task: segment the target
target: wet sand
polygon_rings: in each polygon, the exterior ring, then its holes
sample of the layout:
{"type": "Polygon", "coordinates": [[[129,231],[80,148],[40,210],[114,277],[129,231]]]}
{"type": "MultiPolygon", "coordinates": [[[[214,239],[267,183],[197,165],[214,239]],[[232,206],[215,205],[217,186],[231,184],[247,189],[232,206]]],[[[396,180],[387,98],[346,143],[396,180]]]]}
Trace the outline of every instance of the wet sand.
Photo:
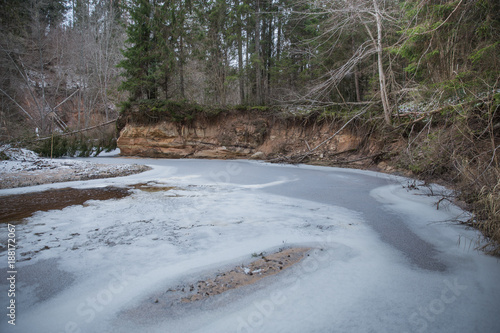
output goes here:
{"type": "Polygon", "coordinates": [[[46,191],[4,196],[0,196],[0,223],[14,222],[18,222],[25,218],[30,217],[35,211],[46,211],[64,208],[73,205],[80,205],[89,200],[105,200],[122,198],[130,194],[129,189],[116,187],[104,187],[102,188],[79,189],[71,188],[55,189],[46,191]]]}

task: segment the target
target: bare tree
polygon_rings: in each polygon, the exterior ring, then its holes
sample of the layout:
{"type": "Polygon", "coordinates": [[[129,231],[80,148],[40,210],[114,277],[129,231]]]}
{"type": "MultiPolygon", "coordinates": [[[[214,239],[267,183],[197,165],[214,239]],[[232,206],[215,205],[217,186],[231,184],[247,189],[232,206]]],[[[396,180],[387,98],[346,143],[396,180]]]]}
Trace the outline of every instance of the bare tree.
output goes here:
{"type": "Polygon", "coordinates": [[[87,41],[89,46],[88,53],[90,57],[90,62],[93,69],[95,81],[91,84],[96,87],[96,90],[99,96],[101,107],[104,111],[106,122],[110,117],[109,111],[112,103],[109,94],[110,90],[116,91],[120,70],[115,66],[123,57],[120,50],[125,41],[125,34],[121,25],[118,19],[119,15],[119,9],[115,6],[115,2],[111,0],[100,0],[97,2],[99,6],[94,12],[91,18],[90,33],[90,40],[87,41]]]}
{"type": "Polygon", "coordinates": [[[55,60],[55,48],[50,44],[57,33],[57,24],[50,19],[50,15],[44,12],[51,4],[45,0],[32,0],[27,3],[26,9],[31,20],[26,29],[25,36],[17,46],[9,42],[10,38],[6,38],[0,47],[0,51],[13,70],[17,82],[18,90],[17,96],[12,96],[8,91],[1,89],[1,93],[8,97],[18,108],[42,133],[51,131],[54,125],[63,130],[68,127],[56,110],[61,104],[55,106],[56,102],[51,92],[55,87],[49,79],[50,74],[47,69],[55,60]]]}
{"type": "Polygon", "coordinates": [[[308,94],[309,98],[326,93],[337,86],[347,75],[351,74],[360,63],[372,55],[377,55],[377,62],[380,97],[383,107],[385,123],[391,124],[392,107],[388,97],[388,86],[386,80],[386,70],[384,66],[384,54],[383,50],[384,40],[384,30],[388,25],[396,22],[394,16],[397,11],[396,3],[392,0],[342,0],[336,1],[318,0],[311,3],[313,9],[305,15],[327,15],[326,25],[321,35],[316,41],[321,41],[320,45],[328,44],[330,52],[337,46],[343,34],[347,31],[363,29],[366,31],[366,38],[355,50],[350,58],[339,67],[328,71],[308,94]]]}
{"type": "Polygon", "coordinates": [[[57,130],[65,131],[72,126],[78,129],[82,127],[86,128],[98,122],[108,121],[116,117],[114,103],[118,101],[117,89],[120,71],[116,65],[122,57],[120,50],[125,38],[125,34],[119,20],[120,12],[119,4],[113,0],[80,0],[75,2],[73,7],[74,15],[72,24],[62,24],[61,18],[57,21],[52,19],[46,9],[54,4],[55,0],[29,0],[23,9],[29,19],[18,36],[6,31],[0,31],[0,66],[8,70],[8,80],[3,79],[0,88],[2,103],[9,102],[12,109],[18,110],[20,115],[43,135],[57,130]]]}
{"type": "Polygon", "coordinates": [[[86,128],[99,121],[107,121],[116,117],[113,104],[117,101],[117,89],[119,81],[120,70],[115,66],[122,58],[120,50],[124,43],[125,33],[119,21],[120,11],[114,0],[94,0],[91,7],[88,1],[78,1],[75,9],[74,21],[71,29],[67,29],[66,46],[69,50],[59,60],[58,69],[65,74],[67,90],[79,89],[74,104],[77,114],[75,128],[86,128]]]}

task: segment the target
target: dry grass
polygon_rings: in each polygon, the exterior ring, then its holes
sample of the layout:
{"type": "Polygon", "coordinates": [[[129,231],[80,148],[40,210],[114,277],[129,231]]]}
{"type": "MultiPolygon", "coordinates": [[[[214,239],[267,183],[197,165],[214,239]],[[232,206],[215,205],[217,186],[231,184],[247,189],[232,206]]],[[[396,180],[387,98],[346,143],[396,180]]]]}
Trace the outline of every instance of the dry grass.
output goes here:
{"type": "Polygon", "coordinates": [[[492,255],[500,256],[500,183],[500,179],[497,179],[496,185],[491,188],[488,186],[483,186],[479,193],[479,199],[476,205],[476,213],[480,218],[479,222],[476,222],[476,227],[488,238],[489,242],[481,248],[483,250],[492,255]]]}
{"type": "Polygon", "coordinates": [[[431,181],[442,180],[455,189],[458,194],[458,199],[467,204],[467,208],[474,213],[474,217],[465,223],[483,232],[485,242],[479,248],[489,254],[500,256],[500,161],[499,157],[500,147],[500,132],[497,128],[500,120],[498,116],[499,105],[483,104],[478,107],[474,106],[467,110],[436,117],[420,125],[421,130],[412,132],[408,137],[408,146],[399,156],[399,167],[411,170],[416,176],[431,181]]]}

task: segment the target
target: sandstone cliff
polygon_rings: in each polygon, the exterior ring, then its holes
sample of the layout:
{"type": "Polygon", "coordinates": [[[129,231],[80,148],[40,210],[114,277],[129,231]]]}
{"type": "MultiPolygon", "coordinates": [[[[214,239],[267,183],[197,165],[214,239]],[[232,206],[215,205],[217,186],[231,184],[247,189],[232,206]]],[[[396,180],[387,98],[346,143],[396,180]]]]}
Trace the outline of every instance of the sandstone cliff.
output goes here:
{"type": "Polygon", "coordinates": [[[129,156],[168,158],[184,158],[259,159],[289,162],[306,162],[327,165],[348,165],[352,167],[368,167],[389,171],[386,163],[382,161],[391,149],[391,144],[378,140],[368,133],[367,128],[354,123],[330,139],[340,128],[343,122],[314,116],[308,117],[285,117],[272,113],[245,110],[241,111],[224,111],[212,116],[199,114],[186,121],[167,119],[145,123],[141,121],[134,121],[132,117],[124,115],[119,123],[121,128],[118,144],[122,155],[129,156]]]}

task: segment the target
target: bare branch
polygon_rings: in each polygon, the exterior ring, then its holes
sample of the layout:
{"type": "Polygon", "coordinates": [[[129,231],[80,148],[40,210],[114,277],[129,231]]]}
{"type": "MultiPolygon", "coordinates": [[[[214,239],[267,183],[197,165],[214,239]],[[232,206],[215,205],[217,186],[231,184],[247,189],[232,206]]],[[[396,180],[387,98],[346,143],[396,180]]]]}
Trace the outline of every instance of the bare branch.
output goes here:
{"type": "Polygon", "coordinates": [[[78,89],[74,92],[60,103],[52,109],[56,110],[56,109],[67,101],[81,89],[78,89]]]}
{"type": "MultiPolygon", "coordinates": [[[[109,121],[93,126],[89,127],[79,130],[69,132],[65,133],[59,134],[59,136],[66,136],[83,132],[87,131],[100,127],[105,126],[117,121],[117,119],[114,119],[109,121]]],[[[48,137],[38,138],[38,139],[34,141],[40,141],[50,139],[53,137],[51,136],[48,137]]]]}
{"type": "Polygon", "coordinates": [[[20,104],[5,91],[4,90],[0,88],[0,92],[2,93],[18,106],[24,113],[25,114],[29,117],[29,119],[33,121],[36,126],[36,123],[34,119],[20,104]]]}
{"type": "Polygon", "coordinates": [[[309,151],[302,155],[296,162],[299,163],[305,159],[306,157],[310,155],[316,150],[325,144],[330,141],[341,132],[344,130],[347,125],[360,116],[367,112],[368,108],[364,108],[364,110],[358,113],[349,119],[341,128],[328,138],[322,142],[312,149],[309,148],[309,151]]]}

